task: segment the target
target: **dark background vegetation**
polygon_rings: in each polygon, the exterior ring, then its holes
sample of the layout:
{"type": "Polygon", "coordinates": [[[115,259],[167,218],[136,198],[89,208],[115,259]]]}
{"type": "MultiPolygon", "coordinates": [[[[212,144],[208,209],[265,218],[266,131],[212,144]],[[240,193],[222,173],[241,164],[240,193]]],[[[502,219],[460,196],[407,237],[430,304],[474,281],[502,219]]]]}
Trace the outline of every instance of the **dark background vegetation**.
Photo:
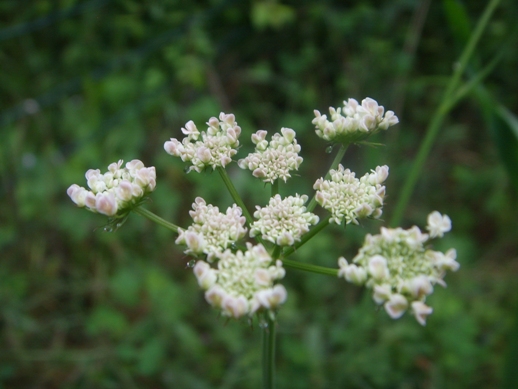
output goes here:
{"type": "MultiPolygon", "coordinates": [[[[164,153],[163,143],[171,137],[181,137],[180,128],[191,118],[201,127],[221,111],[234,113],[242,129],[243,156],[250,148],[249,136],[259,129],[278,131],[282,126],[296,129],[305,160],[299,173],[280,193],[310,193],[313,182],[324,174],[333,156],[325,153],[326,144],[314,135],[312,110],[339,106],[344,99],[371,97],[398,115],[401,123],[373,139],[386,146],[350,148],[342,163],[362,175],[380,163],[391,166],[384,217],[389,220],[402,184],[458,58],[486,3],[482,1],[274,1],[77,0],[0,1],[0,185],[0,388],[258,388],[261,375],[260,330],[242,321],[226,321],[209,308],[171,232],[134,214],[117,233],[102,232],[106,218],[75,208],[65,193],[71,183],[85,185],[84,172],[91,167],[103,170],[113,161],[137,158],[157,168],[158,185],[148,209],[182,226],[189,225],[188,212],[196,195],[224,209],[232,203],[217,174],[183,174],[184,163],[164,153]]],[[[408,315],[396,322],[376,310],[369,293],[335,278],[289,270],[285,280],[290,298],[279,314],[277,383],[279,388],[491,388],[508,385],[514,377],[503,368],[515,355],[518,258],[517,165],[513,166],[515,136],[500,123],[493,123],[483,114],[498,104],[518,113],[518,72],[517,39],[512,40],[518,14],[518,2],[502,1],[482,38],[465,80],[493,59],[504,43],[511,41],[493,72],[447,116],[406,212],[403,227],[425,226],[427,213],[436,209],[451,216],[454,228],[435,249],[457,248],[461,270],[447,276],[448,289],[437,288],[429,300],[435,311],[424,328],[408,315]]],[[[335,226],[303,248],[292,259],[335,267],[338,256],[353,257],[367,232],[376,232],[383,223],[376,221],[343,230],[335,226]]],[[[228,170],[250,205],[266,203],[269,190],[234,165],[228,170]]]]}

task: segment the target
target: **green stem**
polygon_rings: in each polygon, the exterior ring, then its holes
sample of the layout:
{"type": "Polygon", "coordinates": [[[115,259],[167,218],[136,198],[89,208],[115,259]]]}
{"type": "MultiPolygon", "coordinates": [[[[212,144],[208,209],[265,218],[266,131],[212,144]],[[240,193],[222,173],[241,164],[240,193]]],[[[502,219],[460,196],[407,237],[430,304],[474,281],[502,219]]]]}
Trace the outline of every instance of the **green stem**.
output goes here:
{"type": "Polygon", "coordinates": [[[271,197],[273,197],[278,194],[279,194],[279,181],[277,178],[271,185],[271,197]]]}
{"type": "Polygon", "coordinates": [[[275,245],[273,251],[271,255],[272,259],[276,260],[277,259],[278,259],[281,252],[282,248],[281,246],[275,245]]]}
{"type": "MultiPolygon", "coordinates": [[[[329,169],[325,177],[327,181],[330,177],[330,171],[336,169],[338,165],[341,161],[348,147],[348,143],[347,145],[342,144],[329,169]]],[[[315,194],[307,207],[307,211],[310,212],[315,208],[316,204],[316,194],[315,194]]]]}
{"type": "Polygon", "coordinates": [[[426,131],[425,138],[421,144],[409,174],[407,176],[397,202],[390,224],[392,227],[400,225],[404,212],[412,194],[420,174],[441,127],[444,118],[454,105],[453,103],[458,101],[459,95],[454,93],[458,87],[461,76],[464,72],[468,63],[474,52],[476,45],[489,21],[492,13],[498,4],[500,0],[492,0],[487,6],[462,54],[446,89],[443,98],[426,131]]]}
{"type": "MultiPolygon", "coordinates": [[[[237,205],[241,208],[244,215],[249,226],[253,223],[252,217],[247,208],[229,177],[225,169],[221,167],[216,167],[229,192],[237,205]]],[[[264,244],[263,240],[258,236],[254,237],[258,243],[264,244]]]]}
{"type": "Polygon", "coordinates": [[[331,268],[320,266],[314,265],[286,259],[282,259],[283,265],[285,267],[314,273],[326,275],[337,276],[338,274],[338,269],[331,268]]]}
{"type": "Polygon", "coordinates": [[[275,387],[274,383],[275,363],[276,323],[274,319],[272,319],[268,311],[264,312],[263,335],[263,389],[272,389],[275,387]]]}
{"type": "Polygon", "coordinates": [[[217,167],[217,171],[218,171],[228,190],[235,202],[242,210],[243,214],[245,217],[249,225],[252,224],[253,220],[251,215],[246,207],[244,203],[234,186],[227,173],[225,169],[221,167],[217,167]]]}
{"type": "Polygon", "coordinates": [[[148,210],[144,208],[140,207],[138,207],[133,209],[133,213],[134,212],[160,225],[177,233],[180,227],[176,226],[176,225],[165,220],[148,210]]]}
{"type": "Polygon", "coordinates": [[[307,233],[303,235],[302,239],[293,246],[284,251],[282,257],[286,258],[303,245],[323,229],[328,225],[331,217],[329,214],[325,219],[322,220],[307,233]]]}

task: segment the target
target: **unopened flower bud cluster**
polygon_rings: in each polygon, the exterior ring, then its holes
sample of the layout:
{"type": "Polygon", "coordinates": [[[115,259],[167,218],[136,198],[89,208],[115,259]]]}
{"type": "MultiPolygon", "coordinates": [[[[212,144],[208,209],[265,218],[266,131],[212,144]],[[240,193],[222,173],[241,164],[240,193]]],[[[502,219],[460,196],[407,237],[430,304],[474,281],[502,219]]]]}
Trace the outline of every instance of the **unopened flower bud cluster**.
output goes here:
{"type": "MultiPolygon", "coordinates": [[[[445,286],[444,277],[447,270],[456,271],[459,267],[456,257],[456,252],[453,248],[444,253],[431,250],[425,246],[431,237],[415,226],[407,230],[401,228],[391,229],[382,227],[379,235],[367,235],[363,246],[350,265],[343,256],[339,260],[339,276],[344,277],[347,281],[372,288],[375,302],[383,305],[387,313],[394,319],[401,317],[407,309],[411,308],[413,314],[419,323],[425,325],[427,316],[434,310],[425,304],[426,297],[433,292],[433,286],[437,284],[445,286]]],[[[428,216],[428,229],[433,236],[441,237],[446,232],[451,229],[451,220],[436,211],[428,216]]]]}
{"type": "Polygon", "coordinates": [[[250,154],[245,158],[238,161],[238,165],[243,169],[250,169],[255,177],[260,178],[265,182],[273,183],[276,179],[282,179],[285,183],[290,176],[289,172],[293,170],[297,170],[303,160],[298,154],[301,149],[295,138],[296,134],[292,129],[286,128],[282,128],[280,133],[275,133],[269,143],[266,139],[267,131],[261,130],[252,135],[252,141],[256,146],[256,152],[250,154]]]}
{"type": "Polygon", "coordinates": [[[328,120],[326,115],[322,115],[318,110],[314,111],[315,117],[312,122],[316,127],[316,134],[321,138],[330,142],[343,143],[351,143],[363,140],[381,130],[385,130],[399,122],[393,111],[388,111],[385,113],[383,106],[379,106],[377,102],[370,98],[363,99],[361,105],[356,100],[351,98],[344,102],[343,108],[329,108],[330,116],[330,120],[328,120]]]}
{"type": "Polygon", "coordinates": [[[389,170],[388,166],[379,166],[359,179],[355,178],[355,173],[339,165],[337,170],[330,170],[330,180],[321,178],[316,181],[313,187],[317,191],[316,196],[316,201],[324,208],[331,212],[332,216],[331,221],[337,224],[341,224],[345,220],[346,224],[351,223],[358,224],[358,219],[367,217],[374,218],[379,218],[382,213],[382,209],[385,193],[385,186],[381,185],[388,176],[389,170]]]}
{"type": "Polygon", "coordinates": [[[242,214],[242,210],[235,204],[227,209],[225,214],[219,212],[219,208],[212,205],[207,205],[203,198],[197,197],[192,206],[193,210],[189,211],[194,223],[185,230],[179,229],[179,235],[175,243],[187,246],[186,253],[195,255],[206,254],[208,262],[212,262],[216,255],[226,249],[233,243],[244,237],[247,231],[245,225],[246,219],[242,214]]]}
{"type": "Polygon", "coordinates": [[[280,246],[292,246],[296,241],[300,241],[301,236],[309,231],[309,226],[318,223],[319,219],[316,215],[310,212],[306,212],[305,204],[308,198],[306,195],[298,196],[290,196],[284,199],[278,194],[271,198],[268,205],[262,208],[258,206],[254,216],[257,220],[251,225],[250,232],[251,237],[258,235],[271,242],[280,246]]]}
{"type": "Polygon", "coordinates": [[[132,160],[122,167],[123,161],[119,160],[118,162],[110,164],[106,173],[102,174],[99,169],[90,169],[85,173],[89,190],[76,184],[71,185],[68,189],[67,193],[74,203],[80,207],[84,207],[92,212],[99,213],[109,216],[113,216],[127,212],[134,205],[138,203],[145,196],[154,190],[156,185],[156,172],[154,167],[145,167],[143,163],[139,160],[132,160]]]}
{"type": "Polygon", "coordinates": [[[232,161],[232,157],[237,153],[237,149],[239,145],[239,137],[241,133],[241,129],[238,125],[233,114],[220,113],[219,120],[215,117],[210,118],[207,124],[208,128],[206,132],[200,132],[197,128],[193,121],[189,121],[181,131],[187,136],[181,142],[174,138],[172,138],[164,144],[164,149],[171,155],[179,157],[185,162],[191,162],[192,166],[189,167],[189,171],[201,172],[207,167],[214,169],[217,167],[224,167],[232,161]]]}
{"type": "Polygon", "coordinates": [[[285,271],[279,259],[272,265],[273,260],[262,245],[253,246],[247,242],[247,251],[243,252],[239,250],[235,253],[228,250],[218,254],[217,269],[212,267],[205,261],[198,261],[193,269],[201,288],[205,290],[205,298],[213,307],[221,310],[224,316],[239,318],[246,315],[250,316],[262,309],[273,310],[286,301],[287,295],[286,289],[280,284],[274,285],[274,281],[281,279],[285,276],[285,271]]]}

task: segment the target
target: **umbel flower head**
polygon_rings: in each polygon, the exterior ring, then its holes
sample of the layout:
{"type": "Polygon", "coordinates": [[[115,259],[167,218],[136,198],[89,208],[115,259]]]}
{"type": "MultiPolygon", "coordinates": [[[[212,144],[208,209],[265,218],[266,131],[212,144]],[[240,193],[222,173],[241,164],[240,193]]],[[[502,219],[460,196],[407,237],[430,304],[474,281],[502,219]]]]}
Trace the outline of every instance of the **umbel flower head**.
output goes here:
{"type": "MultiPolygon", "coordinates": [[[[401,317],[409,307],[417,320],[423,326],[426,322],[426,318],[434,310],[425,304],[426,296],[432,293],[434,284],[446,285],[443,279],[447,270],[456,271],[460,266],[456,259],[456,252],[453,248],[444,253],[432,250],[425,245],[431,237],[415,226],[407,230],[400,228],[393,229],[381,228],[381,235],[367,235],[363,246],[350,265],[343,257],[339,258],[339,277],[344,277],[347,281],[360,285],[365,285],[373,290],[373,297],[376,303],[383,305],[387,313],[394,319],[401,317]]],[[[434,224],[428,226],[429,231],[440,231],[440,235],[450,230],[451,224],[450,218],[435,211],[427,219],[434,224]],[[444,222],[439,228],[435,220],[439,219],[444,222]]]]}
{"type": "Polygon", "coordinates": [[[345,220],[346,224],[352,223],[359,224],[357,219],[366,217],[379,218],[382,213],[382,209],[385,193],[385,186],[381,185],[388,176],[389,170],[388,166],[379,166],[359,179],[355,178],[355,173],[339,165],[337,170],[330,170],[330,179],[328,180],[321,178],[316,181],[313,187],[317,191],[316,196],[316,201],[324,208],[331,212],[332,216],[331,221],[337,224],[341,224],[345,220]]]}
{"type": "Polygon", "coordinates": [[[208,262],[212,262],[217,254],[223,251],[237,241],[245,236],[247,230],[245,226],[246,219],[242,214],[242,209],[235,204],[231,207],[228,207],[225,214],[219,212],[219,208],[212,205],[207,205],[203,198],[197,197],[192,206],[193,210],[189,212],[194,222],[187,230],[179,228],[178,231],[179,235],[175,243],[188,246],[186,253],[195,255],[206,254],[208,262]]]}
{"type": "Polygon", "coordinates": [[[348,144],[364,140],[370,136],[382,130],[385,130],[399,122],[393,111],[388,111],[385,113],[383,106],[379,106],[377,102],[371,98],[365,98],[360,105],[355,99],[351,98],[344,102],[344,108],[329,108],[330,116],[330,120],[328,120],[326,115],[321,115],[318,109],[314,111],[315,117],[312,122],[316,127],[316,134],[323,139],[335,143],[341,143],[348,144]]]}
{"type": "Polygon", "coordinates": [[[145,196],[154,190],[156,185],[156,174],[155,167],[145,167],[141,161],[136,159],[129,162],[122,168],[123,160],[109,164],[107,173],[101,174],[99,169],[89,169],[85,174],[90,191],[73,183],[68,189],[67,193],[74,203],[80,207],[84,207],[89,210],[96,213],[100,213],[108,216],[123,215],[142,200],[145,196]]]}
{"type": "Polygon", "coordinates": [[[218,255],[217,268],[213,268],[206,262],[201,260],[197,262],[193,269],[201,288],[206,289],[205,298],[214,308],[220,309],[224,316],[239,318],[246,315],[250,316],[262,309],[273,311],[286,301],[287,295],[286,289],[280,284],[273,285],[275,281],[284,277],[285,271],[280,260],[274,262],[262,245],[253,246],[247,242],[247,252],[238,251],[233,254],[229,249],[218,255]]]}
{"type": "Polygon", "coordinates": [[[222,112],[219,116],[219,120],[215,117],[210,118],[207,123],[208,127],[207,131],[200,133],[193,121],[189,121],[181,130],[186,136],[181,142],[174,138],[164,143],[164,149],[171,155],[179,157],[185,162],[191,162],[192,166],[189,167],[189,171],[201,172],[207,167],[214,169],[217,167],[224,167],[231,162],[233,156],[237,153],[237,149],[239,145],[238,139],[241,133],[241,129],[237,124],[234,114],[226,114],[222,112]]]}
{"type": "Polygon", "coordinates": [[[252,142],[256,145],[255,152],[250,154],[245,158],[238,161],[239,168],[252,170],[254,176],[262,179],[263,181],[272,183],[279,178],[286,182],[290,175],[290,171],[298,169],[303,159],[298,154],[301,149],[295,138],[296,134],[294,130],[287,128],[282,128],[280,133],[275,133],[269,143],[266,139],[267,132],[263,130],[258,131],[252,135],[252,142]]]}
{"type": "Polygon", "coordinates": [[[300,240],[301,236],[309,231],[309,226],[318,223],[319,219],[318,216],[310,212],[306,212],[305,204],[309,196],[304,195],[289,196],[283,200],[278,194],[270,199],[268,206],[262,208],[258,206],[254,216],[257,220],[251,225],[250,236],[260,235],[265,239],[280,246],[289,246],[300,240]]]}

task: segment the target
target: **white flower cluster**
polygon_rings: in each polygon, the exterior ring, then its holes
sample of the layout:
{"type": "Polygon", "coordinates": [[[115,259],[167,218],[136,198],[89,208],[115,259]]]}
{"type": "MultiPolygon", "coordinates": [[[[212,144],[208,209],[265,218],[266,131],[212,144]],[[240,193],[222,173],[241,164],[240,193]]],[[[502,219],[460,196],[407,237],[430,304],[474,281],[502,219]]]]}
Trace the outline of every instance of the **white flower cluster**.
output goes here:
{"type": "Polygon", "coordinates": [[[239,168],[252,170],[254,177],[263,179],[263,181],[272,183],[276,180],[280,178],[286,182],[290,175],[289,171],[294,170],[298,170],[303,158],[298,155],[301,149],[295,138],[296,134],[294,130],[287,128],[282,128],[280,133],[275,133],[269,143],[266,139],[267,132],[263,130],[258,131],[252,135],[252,141],[256,146],[256,152],[250,154],[244,159],[238,161],[239,168]]]}
{"type": "MultiPolygon", "coordinates": [[[[366,286],[373,289],[373,297],[376,303],[383,304],[387,313],[394,319],[401,317],[410,306],[413,314],[419,323],[425,325],[427,315],[432,313],[433,309],[425,304],[426,296],[433,292],[433,285],[437,284],[445,286],[444,277],[447,270],[456,271],[460,266],[456,260],[456,251],[451,249],[444,253],[425,248],[430,236],[415,226],[407,230],[399,228],[393,229],[381,228],[381,235],[367,235],[363,246],[350,265],[342,256],[338,262],[340,269],[338,275],[353,283],[366,286]]],[[[451,222],[447,215],[443,216],[436,211],[428,216],[428,230],[436,232],[435,236],[440,236],[451,229],[451,222]]]]}
{"type": "Polygon", "coordinates": [[[317,202],[324,208],[330,211],[332,215],[331,221],[340,224],[345,220],[347,224],[352,223],[359,224],[357,219],[367,217],[378,218],[381,216],[384,197],[385,195],[385,186],[381,185],[389,175],[389,170],[388,166],[379,166],[359,179],[355,178],[355,173],[339,165],[337,170],[330,170],[330,180],[326,180],[321,178],[316,181],[313,187],[317,191],[316,196],[317,202]]]}
{"type": "Polygon", "coordinates": [[[189,212],[194,222],[194,223],[185,230],[180,228],[178,230],[179,236],[174,243],[186,245],[189,248],[184,252],[196,255],[207,254],[207,261],[212,262],[217,254],[225,250],[233,243],[244,237],[247,230],[245,226],[246,219],[242,214],[242,209],[235,204],[231,207],[227,208],[226,214],[220,213],[218,207],[211,205],[207,205],[203,198],[197,197],[192,206],[193,210],[189,212]]]}
{"type": "Polygon", "coordinates": [[[262,245],[253,246],[247,242],[247,252],[238,251],[234,254],[229,249],[218,255],[217,269],[211,267],[207,262],[198,261],[193,269],[201,288],[206,289],[205,298],[214,308],[221,309],[224,316],[237,318],[247,315],[251,316],[260,309],[273,310],[285,302],[287,295],[286,289],[280,284],[274,285],[274,281],[284,277],[285,271],[279,259],[272,265],[272,259],[262,245]]]}
{"type": "Polygon", "coordinates": [[[316,134],[321,138],[330,142],[349,143],[360,141],[381,130],[385,130],[399,122],[393,111],[384,112],[384,106],[379,106],[376,101],[371,98],[365,98],[360,105],[355,99],[351,98],[344,102],[344,107],[336,109],[331,106],[329,109],[331,120],[328,120],[326,115],[321,115],[318,109],[314,111],[315,117],[312,122],[316,127],[316,134]]]}
{"type": "Polygon", "coordinates": [[[237,153],[237,149],[239,145],[238,139],[241,133],[241,129],[237,124],[234,114],[226,114],[222,112],[219,116],[219,120],[215,117],[210,118],[207,124],[209,126],[206,132],[200,132],[197,128],[193,121],[189,121],[181,131],[187,136],[180,142],[174,138],[164,143],[164,149],[171,155],[179,157],[185,162],[191,162],[192,166],[188,170],[199,172],[210,166],[214,169],[217,167],[224,167],[231,162],[233,156],[237,153]]]}
{"type": "Polygon", "coordinates": [[[119,160],[117,163],[113,163],[108,166],[108,172],[101,174],[99,169],[89,169],[85,174],[90,191],[73,183],[68,189],[67,193],[74,203],[80,207],[85,207],[92,212],[99,213],[109,216],[115,216],[117,213],[122,214],[128,211],[130,207],[136,204],[145,196],[154,190],[156,185],[156,174],[155,167],[145,167],[143,163],[139,160],[133,160],[129,162],[122,168],[123,160],[119,160]]]}
{"type": "Polygon", "coordinates": [[[304,195],[289,196],[283,200],[278,194],[270,199],[268,206],[262,208],[258,206],[254,216],[257,220],[251,225],[250,236],[260,235],[265,239],[274,243],[280,246],[290,246],[299,241],[301,236],[309,231],[309,226],[318,223],[319,219],[318,216],[310,212],[306,212],[305,204],[309,196],[304,195]]]}

